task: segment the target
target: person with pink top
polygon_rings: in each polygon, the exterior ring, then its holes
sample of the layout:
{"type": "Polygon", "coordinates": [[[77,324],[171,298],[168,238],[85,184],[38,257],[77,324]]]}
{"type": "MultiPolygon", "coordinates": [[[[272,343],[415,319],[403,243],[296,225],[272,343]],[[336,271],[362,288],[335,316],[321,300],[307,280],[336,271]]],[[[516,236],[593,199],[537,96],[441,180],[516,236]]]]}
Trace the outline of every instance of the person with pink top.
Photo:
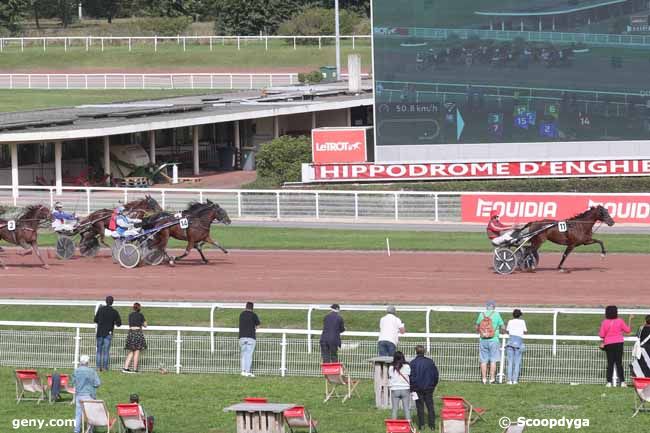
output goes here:
{"type": "MultiPolygon", "coordinates": [[[[624,379],[624,370],[622,365],[622,361],[624,346],[624,334],[629,334],[631,331],[630,325],[618,317],[618,311],[617,306],[606,306],[605,317],[600,326],[599,336],[602,340],[600,347],[606,352],[607,358],[607,369],[606,376],[607,382],[606,387],[617,386],[613,381],[613,373],[615,367],[616,373],[621,387],[627,386],[624,379]]],[[[630,323],[633,317],[631,314],[629,319],[630,323]]]]}

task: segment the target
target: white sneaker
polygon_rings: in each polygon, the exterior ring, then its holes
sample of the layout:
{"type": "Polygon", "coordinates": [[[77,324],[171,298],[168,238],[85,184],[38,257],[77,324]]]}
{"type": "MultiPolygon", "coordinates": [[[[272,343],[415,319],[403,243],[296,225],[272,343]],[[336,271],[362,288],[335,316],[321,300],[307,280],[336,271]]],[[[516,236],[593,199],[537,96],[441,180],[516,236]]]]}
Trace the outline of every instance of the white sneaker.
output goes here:
{"type": "Polygon", "coordinates": [[[607,389],[608,388],[612,387],[612,383],[610,382],[609,381],[606,385],[607,389]]]}
{"type": "Polygon", "coordinates": [[[249,372],[247,375],[248,375],[248,377],[254,378],[255,376],[254,374],[249,372]]]}
{"type": "Polygon", "coordinates": [[[483,377],[482,382],[483,384],[487,384],[487,380],[484,378],[483,377]]]}
{"type": "Polygon", "coordinates": [[[627,384],[624,382],[623,381],[620,385],[620,387],[627,387],[627,384]]]}
{"type": "Polygon", "coordinates": [[[511,384],[516,385],[519,383],[516,381],[515,381],[511,384]]]}
{"type": "Polygon", "coordinates": [[[508,381],[507,383],[508,385],[512,385],[515,383],[512,381],[508,381]]]}
{"type": "Polygon", "coordinates": [[[241,374],[242,377],[247,377],[248,375],[248,373],[244,371],[242,371],[241,374]]]}

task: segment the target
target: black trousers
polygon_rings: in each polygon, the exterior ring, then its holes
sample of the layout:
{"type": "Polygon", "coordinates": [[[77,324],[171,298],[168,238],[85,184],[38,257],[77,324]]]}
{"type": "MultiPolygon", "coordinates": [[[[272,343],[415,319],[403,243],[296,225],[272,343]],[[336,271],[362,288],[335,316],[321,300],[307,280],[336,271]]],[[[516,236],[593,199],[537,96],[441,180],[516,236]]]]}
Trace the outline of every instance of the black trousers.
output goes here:
{"type": "Polygon", "coordinates": [[[320,343],[321,355],[323,363],[334,363],[338,362],[338,345],[329,342],[321,341],[320,343]]]}
{"type": "Polygon", "coordinates": [[[616,343],[610,344],[604,346],[605,351],[607,356],[607,367],[606,378],[608,382],[613,384],[613,373],[615,367],[616,369],[617,377],[621,384],[624,380],[624,370],[622,364],[623,353],[624,347],[624,343],[616,343]]]}
{"type": "Polygon", "coordinates": [[[415,401],[417,410],[418,428],[421,429],[424,427],[424,409],[426,405],[426,407],[428,414],[428,425],[431,429],[435,429],[435,413],[433,399],[433,395],[434,389],[429,389],[431,390],[416,391],[419,399],[415,401]]]}

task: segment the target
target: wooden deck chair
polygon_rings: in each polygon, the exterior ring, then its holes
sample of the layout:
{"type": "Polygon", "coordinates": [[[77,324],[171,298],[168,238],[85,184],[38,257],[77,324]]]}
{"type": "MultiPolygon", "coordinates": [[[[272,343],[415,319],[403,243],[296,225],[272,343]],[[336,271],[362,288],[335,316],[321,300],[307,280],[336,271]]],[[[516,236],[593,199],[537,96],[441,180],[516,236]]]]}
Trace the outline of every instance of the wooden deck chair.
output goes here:
{"type": "MultiPolygon", "coordinates": [[[[75,400],[74,401],[74,396],[75,392],[74,387],[70,387],[70,377],[66,374],[60,374],[61,391],[72,395],[72,398],[70,404],[74,404],[75,400]]],[[[49,403],[54,403],[52,392],[52,375],[48,373],[47,378],[47,395],[49,403]]]]}
{"type": "Polygon", "coordinates": [[[285,421],[291,433],[293,433],[295,429],[305,429],[309,431],[309,433],[317,433],[317,426],[318,422],[312,418],[308,410],[303,406],[297,406],[284,411],[283,414],[285,421]]]}
{"type": "Polygon", "coordinates": [[[444,399],[443,402],[443,407],[440,413],[440,433],[469,433],[470,428],[468,411],[464,406],[456,407],[451,406],[447,407],[444,406],[444,399]]]}
{"type": "Polygon", "coordinates": [[[325,378],[325,397],[324,402],[330,400],[333,396],[338,398],[343,397],[342,400],[343,403],[352,397],[353,393],[360,397],[360,396],[356,388],[360,382],[359,380],[353,380],[347,372],[342,363],[323,363],[321,366],[321,371],[325,378]],[[345,395],[339,395],[337,388],[341,386],[345,388],[345,395]]]}
{"type": "Polygon", "coordinates": [[[82,416],[82,424],[81,433],[91,433],[95,427],[100,427],[106,428],[107,433],[110,433],[116,419],[111,419],[105,403],[103,400],[81,400],[82,416]]]}
{"type": "Polygon", "coordinates": [[[485,408],[476,407],[468,401],[462,397],[458,396],[444,396],[440,398],[442,399],[443,407],[454,408],[458,408],[462,407],[467,410],[469,426],[475,423],[479,420],[486,421],[483,417],[487,411],[485,408]]]}
{"type": "Polygon", "coordinates": [[[418,433],[414,426],[411,424],[410,420],[406,419],[386,419],[385,422],[386,429],[386,433],[418,433]]]}
{"type": "Polygon", "coordinates": [[[119,421],[118,427],[120,432],[143,432],[148,433],[148,427],[146,417],[140,409],[139,403],[129,403],[125,404],[116,404],[117,416],[120,422],[119,421]]]}
{"type": "Polygon", "coordinates": [[[45,389],[36,370],[15,370],[16,399],[17,403],[27,400],[36,400],[38,404],[45,399],[45,389]],[[26,393],[30,393],[31,396],[26,396],[26,393]]]}
{"type": "Polygon", "coordinates": [[[650,378],[642,377],[633,377],[633,383],[636,394],[639,399],[635,398],[635,411],[632,417],[635,417],[639,412],[644,411],[650,411],[650,407],[646,406],[646,404],[650,403],[650,378]]]}

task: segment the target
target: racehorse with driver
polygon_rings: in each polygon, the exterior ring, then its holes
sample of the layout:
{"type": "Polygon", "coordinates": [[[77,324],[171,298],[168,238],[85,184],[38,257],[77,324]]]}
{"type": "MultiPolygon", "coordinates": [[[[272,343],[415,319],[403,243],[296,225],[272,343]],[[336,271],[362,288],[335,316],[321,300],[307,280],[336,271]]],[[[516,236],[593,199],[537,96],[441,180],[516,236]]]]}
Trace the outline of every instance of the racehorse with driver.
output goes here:
{"type": "Polygon", "coordinates": [[[123,237],[136,235],[140,233],[141,229],[135,226],[143,221],[137,218],[131,218],[126,214],[124,205],[120,205],[114,210],[108,225],[107,231],[109,231],[111,237],[123,237]]]}
{"type": "Polygon", "coordinates": [[[499,218],[500,216],[498,210],[492,210],[490,213],[490,219],[486,229],[487,235],[493,245],[498,246],[508,243],[519,237],[520,233],[527,225],[522,226],[517,224],[512,224],[510,225],[502,223],[499,218]]]}
{"type": "Polygon", "coordinates": [[[75,229],[78,224],[78,219],[74,213],[69,213],[65,211],[62,202],[56,202],[54,206],[54,210],[52,213],[52,230],[58,233],[63,232],[71,232],[75,229]]]}

